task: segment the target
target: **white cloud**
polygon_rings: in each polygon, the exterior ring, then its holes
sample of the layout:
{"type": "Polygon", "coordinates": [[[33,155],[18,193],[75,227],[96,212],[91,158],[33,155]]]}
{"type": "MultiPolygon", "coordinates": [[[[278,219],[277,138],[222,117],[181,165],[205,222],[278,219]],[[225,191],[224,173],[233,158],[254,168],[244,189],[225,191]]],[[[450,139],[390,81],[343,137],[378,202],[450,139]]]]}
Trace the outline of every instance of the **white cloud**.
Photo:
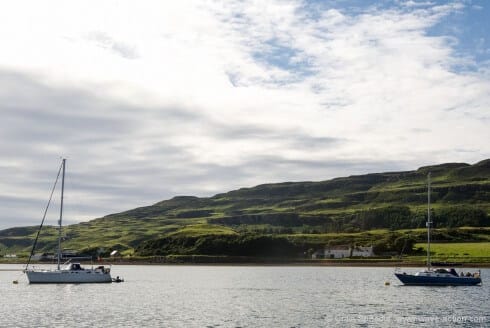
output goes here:
{"type": "Polygon", "coordinates": [[[460,2],[438,5],[427,2],[401,2],[399,7],[382,8],[375,6],[353,12],[345,8],[324,8],[299,1],[198,1],[174,2],[146,1],[142,3],[125,1],[41,2],[16,1],[0,7],[0,38],[3,42],[0,60],[1,168],[0,201],[15,217],[4,218],[5,226],[37,223],[21,212],[37,212],[52,178],[50,168],[60,155],[67,155],[73,172],[72,192],[87,206],[72,208],[72,220],[97,216],[153,202],[182,193],[208,195],[247,185],[286,180],[320,180],[340,175],[395,169],[411,169],[421,165],[449,161],[474,162],[490,156],[488,125],[490,97],[490,79],[488,65],[475,72],[457,71],[454,66],[468,66],[469,58],[458,58],[453,48],[459,40],[446,36],[432,36],[426,31],[450,14],[467,10],[460,2]],[[16,201],[24,205],[15,211],[16,201]]]}

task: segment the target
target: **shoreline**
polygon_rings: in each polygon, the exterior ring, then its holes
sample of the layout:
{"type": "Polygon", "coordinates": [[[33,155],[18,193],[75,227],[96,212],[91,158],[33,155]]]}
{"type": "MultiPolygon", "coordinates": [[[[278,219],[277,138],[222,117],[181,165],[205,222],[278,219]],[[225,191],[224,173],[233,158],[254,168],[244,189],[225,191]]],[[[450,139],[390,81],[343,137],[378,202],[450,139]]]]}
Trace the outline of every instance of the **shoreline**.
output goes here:
{"type": "MultiPolygon", "coordinates": [[[[123,260],[117,259],[112,261],[106,260],[95,262],[81,261],[82,265],[91,265],[95,266],[100,265],[144,265],[153,266],[157,265],[166,266],[181,266],[185,265],[190,266],[277,266],[332,267],[391,267],[395,268],[400,267],[425,267],[426,263],[405,261],[375,261],[343,260],[339,261],[325,260],[279,260],[249,259],[245,261],[173,261],[123,260]]],[[[480,268],[490,268],[490,262],[452,262],[453,265],[435,265],[432,267],[480,268]]],[[[17,261],[0,261],[0,264],[13,264],[26,266],[26,261],[19,260],[17,261]]],[[[47,262],[31,262],[31,265],[54,265],[57,263],[47,262]]],[[[8,271],[11,269],[0,269],[0,271],[8,271]]]]}
{"type": "MultiPolygon", "coordinates": [[[[112,265],[147,265],[152,266],[156,265],[169,266],[262,266],[266,267],[275,266],[286,266],[309,267],[390,267],[394,268],[401,267],[424,267],[427,265],[419,263],[399,262],[394,263],[378,262],[373,263],[371,262],[361,262],[351,263],[341,262],[343,263],[335,262],[321,262],[315,263],[293,262],[216,262],[198,263],[194,262],[170,263],[139,262],[138,262],[118,262],[106,263],[112,265]]],[[[490,268],[490,263],[461,263],[454,267],[458,268],[490,268]]],[[[436,267],[447,267],[445,266],[433,266],[436,267]]]]}

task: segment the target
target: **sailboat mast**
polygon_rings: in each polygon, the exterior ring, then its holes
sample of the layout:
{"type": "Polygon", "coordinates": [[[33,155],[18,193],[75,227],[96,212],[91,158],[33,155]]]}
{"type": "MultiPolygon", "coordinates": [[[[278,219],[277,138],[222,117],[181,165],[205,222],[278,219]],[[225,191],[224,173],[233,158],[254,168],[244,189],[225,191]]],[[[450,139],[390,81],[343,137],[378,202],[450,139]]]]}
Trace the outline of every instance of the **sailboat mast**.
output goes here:
{"type": "Polygon", "coordinates": [[[430,235],[432,223],[431,218],[430,198],[431,194],[431,173],[429,172],[427,177],[428,183],[428,197],[427,202],[428,200],[427,217],[427,224],[426,222],[427,228],[427,265],[429,270],[431,269],[430,248],[430,235]]]}
{"type": "Polygon", "coordinates": [[[66,159],[62,159],[62,176],[61,193],[60,214],[59,220],[58,222],[59,226],[58,243],[58,248],[57,267],[59,271],[60,269],[60,265],[62,254],[61,246],[62,228],[63,207],[64,190],[64,186],[65,172],[66,159]]]}

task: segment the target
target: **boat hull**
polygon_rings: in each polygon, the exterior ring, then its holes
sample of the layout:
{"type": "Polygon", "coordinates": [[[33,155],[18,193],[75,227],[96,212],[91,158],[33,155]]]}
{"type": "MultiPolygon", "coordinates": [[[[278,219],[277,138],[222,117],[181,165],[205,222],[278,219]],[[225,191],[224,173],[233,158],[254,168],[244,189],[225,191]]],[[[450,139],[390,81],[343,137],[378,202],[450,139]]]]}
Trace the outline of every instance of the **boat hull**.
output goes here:
{"type": "Polygon", "coordinates": [[[27,278],[30,284],[48,284],[50,283],[55,284],[72,283],[76,284],[81,283],[108,283],[112,282],[112,279],[110,273],[91,271],[93,270],[77,271],[72,271],[55,270],[51,271],[26,271],[27,278]]]}
{"type": "Polygon", "coordinates": [[[395,276],[405,285],[433,286],[471,286],[481,284],[481,278],[473,277],[447,277],[429,276],[425,276],[409,274],[399,273],[395,273],[395,276]]]}

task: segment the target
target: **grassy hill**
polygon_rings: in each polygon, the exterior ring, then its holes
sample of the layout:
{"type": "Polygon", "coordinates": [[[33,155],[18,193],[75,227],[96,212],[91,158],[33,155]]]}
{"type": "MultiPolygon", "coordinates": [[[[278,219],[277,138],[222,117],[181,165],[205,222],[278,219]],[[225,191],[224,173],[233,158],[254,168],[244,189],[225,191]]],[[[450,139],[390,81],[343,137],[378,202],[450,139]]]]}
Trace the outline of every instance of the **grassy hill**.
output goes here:
{"type": "MultiPolygon", "coordinates": [[[[417,233],[417,229],[423,228],[427,213],[427,198],[426,181],[428,172],[432,173],[432,198],[434,222],[441,231],[457,231],[456,236],[448,241],[488,241],[488,229],[472,230],[468,233],[457,227],[490,227],[490,159],[472,165],[461,163],[451,163],[420,168],[414,171],[380,173],[346,177],[318,182],[291,182],[261,185],[251,188],[244,188],[206,198],[180,196],[151,205],[64,227],[64,248],[90,252],[103,247],[106,251],[117,249],[126,254],[225,254],[224,248],[232,248],[237,256],[255,247],[273,247],[269,242],[280,244],[285,240],[294,246],[288,254],[307,250],[326,243],[372,243],[384,240],[394,247],[396,238],[407,238],[407,230],[416,241],[423,241],[423,234],[417,233]]],[[[0,248],[2,253],[13,252],[28,253],[38,227],[18,227],[0,231],[0,248]]],[[[44,227],[37,250],[52,251],[56,248],[56,228],[44,227]]]]}

